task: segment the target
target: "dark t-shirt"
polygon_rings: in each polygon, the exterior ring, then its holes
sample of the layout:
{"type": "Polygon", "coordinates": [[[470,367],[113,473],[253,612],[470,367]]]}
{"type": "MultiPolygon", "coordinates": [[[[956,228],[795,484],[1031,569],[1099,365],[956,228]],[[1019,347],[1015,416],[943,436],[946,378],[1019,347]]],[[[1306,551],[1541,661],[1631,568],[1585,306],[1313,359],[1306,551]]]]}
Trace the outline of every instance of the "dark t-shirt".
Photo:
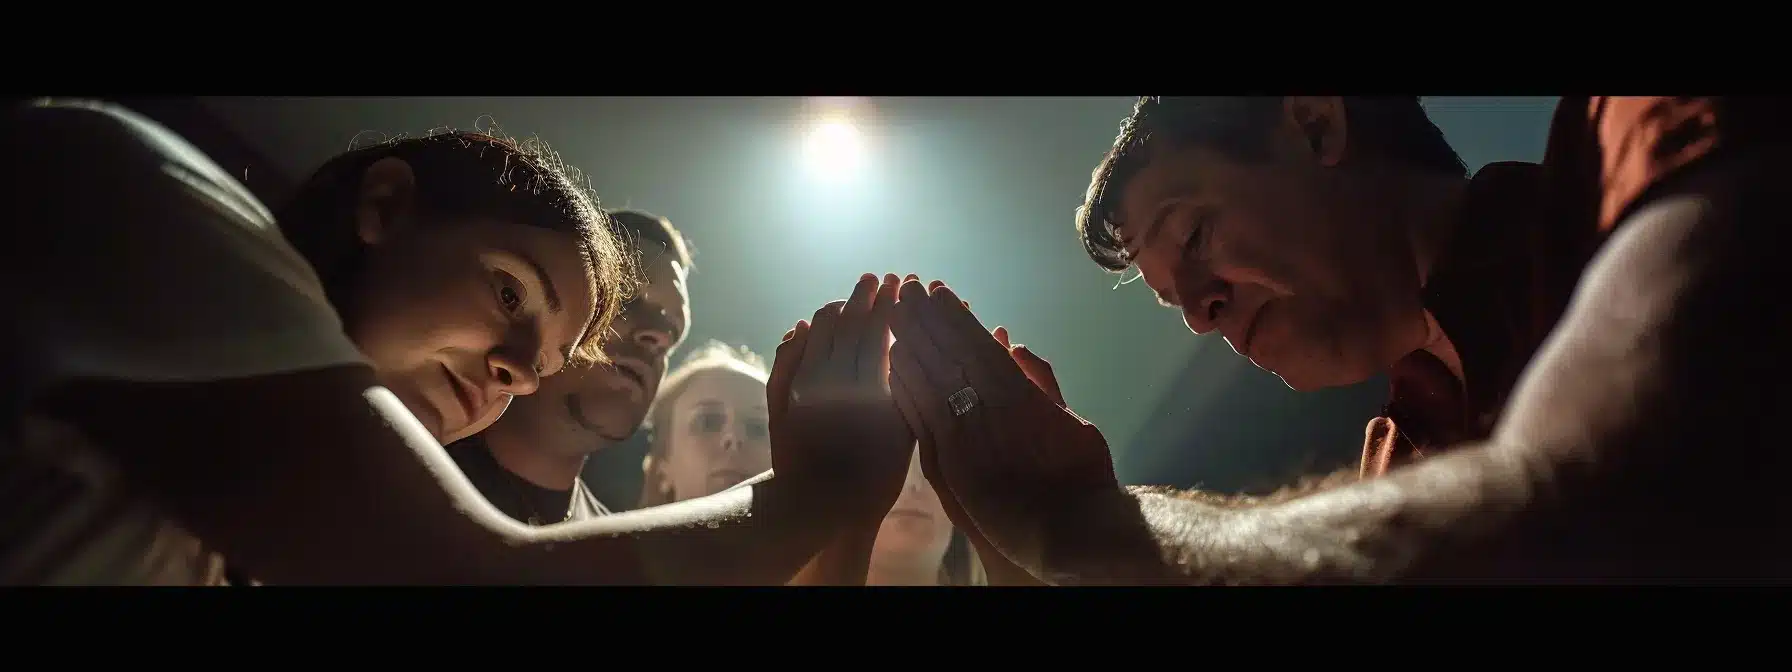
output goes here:
{"type": "Polygon", "coordinates": [[[1460,355],[1464,380],[1459,380],[1436,358],[1422,351],[1404,358],[1390,371],[1391,401],[1366,430],[1361,475],[1367,478],[1459,443],[1488,438],[1520,374],[1564,313],[1583,270],[1623,218],[1676,175],[1720,153],[1786,143],[1785,103],[1765,98],[1631,97],[1564,97],[1553,120],[1543,164],[1490,164],[1473,176],[1467,197],[1467,216],[1426,287],[1422,299],[1460,355]]]}
{"type": "Polygon", "coordinates": [[[556,490],[541,487],[512,473],[497,462],[482,439],[478,436],[449,445],[448,452],[470,481],[493,506],[517,521],[538,526],[593,518],[611,513],[592,493],[581,478],[576,479],[571,490],[556,490]]]}

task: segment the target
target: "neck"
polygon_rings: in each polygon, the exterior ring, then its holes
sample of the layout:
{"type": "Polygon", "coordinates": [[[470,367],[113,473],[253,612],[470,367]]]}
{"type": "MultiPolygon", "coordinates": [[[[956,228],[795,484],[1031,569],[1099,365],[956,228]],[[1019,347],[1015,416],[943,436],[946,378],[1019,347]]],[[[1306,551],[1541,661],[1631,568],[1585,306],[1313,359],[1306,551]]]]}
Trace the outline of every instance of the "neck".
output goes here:
{"type": "Polygon", "coordinates": [[[1411,251],[1413,261],[1421,287],[1427,282],[1439,259],[1447,252],[1449,243],[1463,218],[1468,179],[1460,177],[1430,173],[1407,173],[1395,182],[1400,202],[1408,204],[1397,223],[1405,242],[1411,251]]]}
{"type": "MultiPolygon", "coordinates": [[[[1468,179],[1433,173],[1409,173],[1396,182],[1400,191],[1400,202],[1408,204],[1398,224],[1410,254],[1421,289],[1427,285],[1439,261],[1447,252],[1454,235],[1464,220],[1468,179]]],[[[1463,377],[1459,356],[1433,316],[1426,310],[1420,348],[1438,357],[1459,380],[1463,377]]]]}
{"type": "Polygon", "coordinates": [[[923,563],[880,561],[875,556],[867,570],[866,585],[871,586],[938,586],[940,569],[937,563],[931,564],[923,563]]]}
{"type": "Polygon", "coordinates": [[[571,490],[582,470],[587,456],[583,454],[564,455],[541,450],[525,441],[509,441],[498,435],[487,435],[485,444],[498,464],[515,475],[539,487],[554,490],[571,490]]]}

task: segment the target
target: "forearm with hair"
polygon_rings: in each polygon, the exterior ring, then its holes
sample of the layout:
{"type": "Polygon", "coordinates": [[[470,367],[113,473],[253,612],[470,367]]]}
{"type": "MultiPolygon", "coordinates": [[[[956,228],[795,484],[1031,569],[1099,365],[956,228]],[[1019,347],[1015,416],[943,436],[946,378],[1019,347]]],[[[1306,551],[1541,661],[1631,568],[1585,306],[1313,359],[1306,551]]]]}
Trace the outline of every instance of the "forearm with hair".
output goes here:
{"type": "Polygon", "coordinates": [[[1340,474],[1266,498],[1238,498],[1146,488],[1110,493],[1067,510],[1061,528],[1075,537],[1047,547],[1046,563],[1051,582],[1059,584],[1133,584],[1260,585],[1372,583],[1398,579],[1423,559],[1421,552],[1457,547],[1457,542],[1498,526],[1529,499],[1528,477],[1515,461],[1485,448],[1465,448],[1385,478],[1330,488],[1345,478],[1340,474]]]}

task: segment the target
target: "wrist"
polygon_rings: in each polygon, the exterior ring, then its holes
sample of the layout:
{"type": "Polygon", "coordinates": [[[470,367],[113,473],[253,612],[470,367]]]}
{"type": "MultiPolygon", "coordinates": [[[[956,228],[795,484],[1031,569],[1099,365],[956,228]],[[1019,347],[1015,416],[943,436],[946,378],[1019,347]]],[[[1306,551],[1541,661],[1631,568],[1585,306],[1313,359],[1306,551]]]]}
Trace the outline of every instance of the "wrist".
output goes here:
{"type": "Polygon", "coordinates": [[[1121,487],[1091,489],[1068,497],[1059,497],[1044,515],[1036,572],[1046,582],[1057,585],[1070,585],[1094,581],[1123,583],[1148,580],[1140,566],[1159,564],[1157,547],[1144,523],[1137,497],[1121,487]],[[1119,570],[1126,565],[1135,566],[1129,570],[1119,570]],[[1152,562],[1139,562],[1148,557],[1152,562]]]}

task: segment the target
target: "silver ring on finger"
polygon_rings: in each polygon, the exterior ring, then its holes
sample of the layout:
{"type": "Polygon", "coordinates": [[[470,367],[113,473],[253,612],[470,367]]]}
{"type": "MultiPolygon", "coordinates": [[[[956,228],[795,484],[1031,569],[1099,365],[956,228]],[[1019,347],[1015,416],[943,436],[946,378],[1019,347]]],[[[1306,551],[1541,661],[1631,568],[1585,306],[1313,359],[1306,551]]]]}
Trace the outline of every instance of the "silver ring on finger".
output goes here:
{"type": "Polygon", "coordinates": [[[947,397],[948,404],[955,416],[961,417],[969,413],[977,407],[980,401],[976,390],[968,385],[947,397]]]}

